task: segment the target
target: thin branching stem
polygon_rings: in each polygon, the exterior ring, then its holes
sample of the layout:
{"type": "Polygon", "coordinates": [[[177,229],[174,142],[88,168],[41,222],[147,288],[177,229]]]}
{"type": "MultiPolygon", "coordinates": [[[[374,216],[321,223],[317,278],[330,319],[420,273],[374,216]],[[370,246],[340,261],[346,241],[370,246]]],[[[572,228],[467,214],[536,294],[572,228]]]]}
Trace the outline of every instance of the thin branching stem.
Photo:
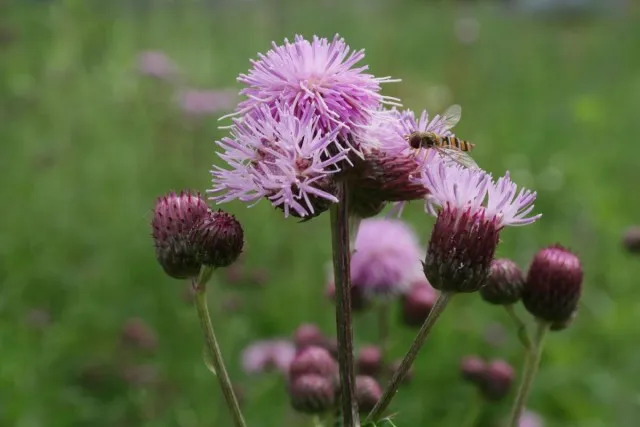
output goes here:
{"type": "Polygon", "coordinates": [[[505,310],[508,314],[516,326],[517,330],[517,334],[520,341],[528,352],[531,348],[531,340],[530,340],[526,325],[520,318],[515,311],[514,306],[511,304],[504,306],[505,310]]]}

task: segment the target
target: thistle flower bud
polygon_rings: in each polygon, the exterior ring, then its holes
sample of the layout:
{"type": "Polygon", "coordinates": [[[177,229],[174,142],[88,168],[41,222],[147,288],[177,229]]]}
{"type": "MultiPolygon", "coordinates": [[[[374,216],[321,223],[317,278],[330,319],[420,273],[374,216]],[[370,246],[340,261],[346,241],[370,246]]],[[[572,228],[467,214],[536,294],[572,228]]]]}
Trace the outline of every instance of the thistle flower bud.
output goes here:
{"type": "Polygon", "coordinates": [[[301,324],[294,332],[293,337],[293,341],[298,351],[311,347],[322,347],[325,340],[325,336],[318,326],[314,324],[301,324]]]}
{"type": "Polygon", "coordinates": [[[497,401],[503,399],[510,391],[514,378],[514,369],[506,362],[501,360],[497,360],[490,363],[486,368],[484,375],[484,381],[481,382],[480,388],[483,395],[487,400],[497,401]]]}
{"type": "Polygon", "coordinates": [[[355,389],[357,405],[360,413],[368,413],[373,409],[375,405],[382,396],[383,391],[378,383],[373,377],[360,375],[355,377],[355,389]]]}
{"type": "Polygon", "coordinates": [[[291,404],[294,409],[299,412],[309,414],[321,414],[333,408],[335,401],[335,389],[333,380],[324,376],[311,374],[307,374],[295,378],[291,378],[291,382],[289,386],[289,392],[291,404]]]}
{"type": "Polygon", "coordinates": [[[338,367],[336,362],[329,352],[325,349],[320,347],[308,347],[299,352],[294,358],[289,367],[289,378],[293,381],[298,377],[311,374],[326,377],[332,379],[338,374],[338,367]]]}
{"type": "Polygon", "coordinates": [[[487,365],[482,359],[477,356],[465,356],[461,361],[460,365],[460,369],[462,376],[464,380],[473,384],[478,385],[482,384],[485,380],[486,375],[487,365]]]}
{"type": "Polygon", "coordinates": [[[383,359],[381,350],[378,346],[369,345],[360,349],[356,362],[357,372],[362,375],[366,375],[374,377],[380,373],[382,366],[383,359]]]}
{"type": "Polygon", "coordinates": [[[202,264],[198,257],[198,252],[190,240],[190,233],[193,226],[210,212],[206,204],[199,194],[194,194],[182,191],[179,195],[172,193],[162,197],[157,200],[152,221],[152,234],[156,250],[156,257],[165,272],[173,278],[182,279],[198,276],[202,264]]]}
{"type": "Polygon", "coordinates": [[[583,272],[580,260],[576,255],[558,244],[542,249],[536,254],[530,267],[523,289],[522,300],[525,307],[532,315],[541,320],[553,323],[562,323],[570,319],[577,308],[582,286],[583,272]]]}
{"type": "Polygon", "coordinates": [[[427,285],[422,285],[418,286],[413,286],[408,294],[402,296],[401,301],[402,306],[401,313],[403,323],[408,326],[413,327],[419,327],[424,323],[437,299],[437,294],[434,289],[427,285]]]}
{"type": "Polygon", "coordinates": [[[514,261],[507,259],[496,259],[491,264],[488,279],[484,287],[480,288],[480,293],[483,300],[492,304],[501,305],[508,305],[513,304],[519,301],[521,297],[522,289],[524,285],[524,274],[514,261]]]}
{"type": "Polygon", "coordinates": [[[225,267],[233,263],[241,254],[244,243],[244,236],[242,227],[233,215],[227,213],[221,210],[209,213],[199,220],[194,226],[191,231],[190,237],[193,245],[197,249],[199,258],[202,264],[216,268],[225,267]]]}
{"type": "Polygon", "coordinates": [[[550,325],[549,329],[554,332],[561,331],[569,327],[574,321],[577,316],[577,310],[575,310],[567,320],[560,322],[555,322],[550,325]]]}
{"type": "Polygon", "coordinates": [[[640,253],[640,226],[632,226],[626,230],[623,236],[623,244],[626,250],[631,253],[640,253]]]}

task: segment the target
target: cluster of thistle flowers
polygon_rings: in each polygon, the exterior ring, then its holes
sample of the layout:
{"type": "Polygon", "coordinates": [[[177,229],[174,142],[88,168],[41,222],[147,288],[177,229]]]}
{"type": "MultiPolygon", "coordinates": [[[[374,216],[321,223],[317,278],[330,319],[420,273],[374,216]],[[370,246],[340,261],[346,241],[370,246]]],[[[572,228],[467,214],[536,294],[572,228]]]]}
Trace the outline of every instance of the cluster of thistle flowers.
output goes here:
{"type": "Polygon", "coordinates": [[[164,53],[159,51],[146,51],[139,54],[137,68],[140,75],[148,77],[173,85],[179,85],[179,89],[176,91],[175,100],[178,107],[186,114],[192,116],[203,116],[215,114],[232,109],[237,100],[237,95],[234,91],[227,89],[204,89],[186,88],[182,87],[184,79],[180,70],[176,63],[164,53]]]}

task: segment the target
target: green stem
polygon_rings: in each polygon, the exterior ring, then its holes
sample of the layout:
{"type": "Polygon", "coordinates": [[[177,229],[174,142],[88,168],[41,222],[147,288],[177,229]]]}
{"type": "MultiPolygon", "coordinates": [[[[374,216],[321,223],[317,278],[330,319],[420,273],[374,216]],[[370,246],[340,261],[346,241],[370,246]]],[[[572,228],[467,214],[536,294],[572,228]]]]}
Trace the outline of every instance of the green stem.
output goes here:
{"type": "Polygon", "coordinates": [[[520,318],[515,311],[514,307],[511,303],[510,305],[505,305],[504,308],[515,324],[517,328],[517,334],[520,341],[528,352],[531,348],[531,340],[530,340],[526,325],[520,318]]]}
{"type": "Polygon", "coordinates": [[[378,421],[388,406],[395,395],[401,383],[410,369],[432,328],[444,310],[454,294],[446,292],[441,292],[427,318],[418,332],[409,350],[404,357],[399,367],[393,375],[382,396],[368,415],[365,422],[378,421]]]}
{"type": "Polygon", "coordinates": [[[340,377],[340,399],[343,421],[343,427],[359,427],[360,423],[355,396],[355,380],[353,348],[353,337],[350,272],[350,241],[347,185],[344,180],[338,182],[339,203],[332,205],[330,211],[334,276],[336,307],[336,326],[338,345],[338,361],[340,377]]]}
{"type": "Polygon", "coordinates": [[[469,409],[463,423],[460,425],[463,427],[473,427],[477,426],[481,416],[483,407],[484,400],[480,394],[481,393],[475,393],[473,398],[469,409]]]}
{"type": "Polygon", "coordinates": [[[202,330],[204,334],[205,344],[209,354],[209,361],[214,369],[227,405],[232,416],[233,422],[235,427],[247,427],[225,366],[210,317],[207,305],[206,290],[206,283],[211,276],[213,270],[207,267],[203,267],[199,277],[193,283],[196,295],[195,301],[196,307],[202,330]]]}
{"type": "Polygon", "coordinates": [[[509,423],[509,427],[518,427],[520,418],[527,402],[540,361],[543,348],[544,339],[549,328],[548,322],[539,321],[532,349],[528,350],[523,370],[523,374],[516,398],[513,405],[509,423]]]}

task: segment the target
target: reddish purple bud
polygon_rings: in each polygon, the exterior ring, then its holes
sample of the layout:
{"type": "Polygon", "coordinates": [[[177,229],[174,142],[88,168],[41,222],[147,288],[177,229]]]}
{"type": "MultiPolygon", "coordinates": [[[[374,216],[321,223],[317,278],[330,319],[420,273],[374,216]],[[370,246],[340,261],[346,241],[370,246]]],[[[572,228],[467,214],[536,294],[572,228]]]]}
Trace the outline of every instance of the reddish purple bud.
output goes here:
{"type": "Polygon", "coordinates": [[[326,349],[319,347],[307,347],[295,356],[289,367],[289,377],[292,381],[296,378],[305,375],[311,374],[323,376],[332,379],[338,374],[338,367],[336,361],[326,349]]]}
{"type": "Polygon", "coordinates": [[[198,256],[198,252],[190,240],[190,233],[194,225],[210,212],[204,200],[197,194],[183,191],[179,195],[172,193],[162,197],[157,200],[152,221],[152,234],[155,244],[157,260],[168,275],[174,278],[181,279],[196,277],[199,273],[202,264],[198,256]]]}
{"type": "Polygon", "coordinates": [[[497,360],[491,362],[486,368],[484,377],[484,381],[480,384],[480,388],[483,395],[487,400],[495,401],[500,400],[507,396],[513,383],[515,375],[512,367],[506,362],[501,360],[497,360]]]}
{"type": "Polygon", "coordinates": [[[473,384],[479,385],[483,383],[485,379],[486,375],[487,365],[482,359],[476,356],[467,356],[462,359],[460,365],[460,369],[463,379],[473,384]]]}
{"type": "Polygon", "coordinates": [[[468,293],[477,291],[484,286],[487,280],[491,263],[499,240],[499,230],[496,218],[485,219],[485,211],[476,212],[472,214],[469,210],[460,213],[456,210],[444,208],[437,217],[428,247],[424,264],[424,274],[434,288],[446,292],[468,293]]]}
{"type": "Polygon", "coordinates": [[[299,412],[309,414],[320,414],[328,411],[333,408],[335,401],[335,389],[333,379],[318,375],[309,374],[290,379],[289,392],[291,404],[294,409],[299,412]]]}
{"type": "Polygon", "coordinates": [[[571,318],[577,307],[581,293],[583,274],[581,263],[577,256],[560,245],[554,245],[542,249],[536,254],[530,267],[523,291],[522,300],[525,307],[530,313],[539,319],[553,323],[562,323],[571,318]]]}
{"type": "MultiPolygon", "coordinates": [[[[398,359],[393,361],[387,365],[387,370],[389,377],[392,377],[399,368],[402,362],[402,359],[398,359]]],[[[402,381],[403,384],[409,384],[413,380],[414,372],[413,367],[410,367],[402,381]]]]}
{"type": "Polygon", "coordinates": [[[313,324],[302,324],[295,330],[293,336],[293,340],[297,350],[302,350],[308,347],[322,347],[325,341],[325,337],[323,333],[317,325],[313,324]]]}
{"type": "Polygon", "coordinates": [[[633,226],[628,228],[625,232],[623,236],[623,244],[626,250],[631,253],[640,253],[640,226],[633,226]]]}
{"type": "Polygon", "coordinates": [[[382,368],[383,358],[381,349],[376,346],[370,345],[361,348],[356,359],[357,374],[375,377],[379,374],[382,368]]]}
{"type": "Polygon", "coordinates": [[[355,391],[357,404],[358,406],[359,412],[365,414],[370,412],[381,397],[383,393],[381,387],[375,379],[369,376],[358,375],[355,379],[355,391]]]}
{"type": "Polygon", "coordinates": [[[123,325],[121,333],[121,338],[123,343],[129,346],[143,350],[149,351],[156,350],[158,343],[158,339],[155,331],[151,328],[141,318],[130,318],[123,325]]]}
{"type": "Polygon", "coordinates": [[[416,286],[412,286],[411,290],[406,294],[402,296],[401,301],[402,306],[401,313],[404,324],[411,327],[419,327],[424,323],[437,299],[437,294],[434,289],[427,285],[420,285],[416,286]]]}
{"type": "Polygon", "coordinates": [[[197,248],[202,264],[217,268],[229,266],[238,258],[242,251],[244,243],[244,236],[242,227],[233,215],[227,213],[221,210],[210,213],[197,222],[191,232],[191,238],[194,245],[197,248]]]}
{"type": "Polygon", "coordinates": [[[498,305],[508,305],[517,303],[520,300],[524,283],[524,275],[522,271],[515,262],[509,259],[496,259],[491,264],[488,280],[485,285],[480,290],[481,297],[487,302],[498,305]]]}

